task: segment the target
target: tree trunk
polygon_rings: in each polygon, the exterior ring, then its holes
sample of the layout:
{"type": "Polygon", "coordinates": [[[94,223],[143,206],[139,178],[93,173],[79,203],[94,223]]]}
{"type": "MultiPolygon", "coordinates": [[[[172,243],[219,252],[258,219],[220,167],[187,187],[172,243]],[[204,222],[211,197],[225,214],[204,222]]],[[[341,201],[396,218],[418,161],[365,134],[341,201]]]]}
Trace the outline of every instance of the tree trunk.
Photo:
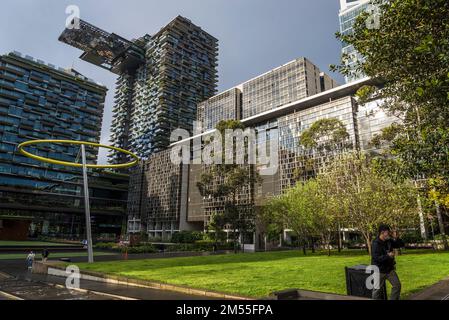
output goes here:
{"type": "Polygon", "coordinates": [[[436,204],[436,209],[438,222],[440,230],[440,233],[442,237],[444,248],[444,250],[448,251],[449,249],[449,247],[445,231],[445,228],[443,219],[440,206],[437,202],[436,204]]]}
{"type": "Polygon", "coordinates": [[[369,234],[365,236],[364,237],[366,242],[367,248],[367,250],[370,257],[372,255],[371,240],[371,235],[369,234]]]}
{"type": "Polygon", "coordinates": [[[421,200],[419,194],[417,198],[417,199],[419,215],[420,225],[421,236],[423,240],[427,240],[427,232],[424,217],[421,200]]]}
{"type": "Polygon", "coordinates": [[[342,249],[342,244],[341,229],[340,223],[339,222],[337,226],[338,230],[338,252],[340,253],[342,249]]]}
{"type": "Polygon", "coordinates": [[[237,247],[238,239],[236,230],[234,229],[234,253],[237,254],[238,252],[237,247]]]}
{"type": "Polygon", "coordinates": [[[303,254],[306,255],[306,253],[305,240],[304,242],[301,238],[301,235],[299,234],[297,234],[298,240],[297,238],[298,248],[301,248],[302,245],[303,254]]]}

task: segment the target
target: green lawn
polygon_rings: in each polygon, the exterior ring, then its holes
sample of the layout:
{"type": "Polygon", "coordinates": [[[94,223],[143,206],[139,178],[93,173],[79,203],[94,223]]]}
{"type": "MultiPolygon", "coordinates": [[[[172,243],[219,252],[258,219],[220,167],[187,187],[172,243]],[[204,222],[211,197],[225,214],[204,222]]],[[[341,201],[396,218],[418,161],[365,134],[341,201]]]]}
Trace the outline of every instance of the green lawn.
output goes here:
{"type": "MultiPolygon", "coordinates": [[[[87,253],[85,252],[73,252],[51,253],[51,249],[49,258],[50,260],[62,258],[69,258],[82,257],[86,256],[87,258],[87,253]]],[[[27,252],[26,254],[6,253],[0,253],[0,260],[17,260],[21,259],[25,260],[27,256],[27,252]]],[[[118,253],[110,252],[94,252],[94,256],[102,256],[115,255],[118,253]]],[[[38,262],[41,258],[41,253],[40,251],[36,251],[36,259],[38,262]]]]}
{"type": "MultiPolygon", "coordinates": [[[[134,278],[156,281],[247,296],[256,297],[264,297],[273,291],[291,288],[297,288],[327,292],[346,294],[345,283],[344,267],[360,264],[369,264],[369,258],[365,252],[347,252],[329,257],[323,254],[319,254],[304,256],[298,251],[209,256],[161,259],[106,262],[101,262],[90,265],[86,264],[79,264],[80,268],[86,270],[97,271],[134,278]]],[[[403,284],[403,297],[435,283],[449,275],[449,253],[418,253],[407,252],[398,258],[398,272],[403,284]]]]}
{"type": "Polygon", "coordinates": [[[0,246],[45,246],[49,247],[66,246],[70,246],[73,244],[57,243],[50,242],[34,241],[0,241],[0,246]]]}

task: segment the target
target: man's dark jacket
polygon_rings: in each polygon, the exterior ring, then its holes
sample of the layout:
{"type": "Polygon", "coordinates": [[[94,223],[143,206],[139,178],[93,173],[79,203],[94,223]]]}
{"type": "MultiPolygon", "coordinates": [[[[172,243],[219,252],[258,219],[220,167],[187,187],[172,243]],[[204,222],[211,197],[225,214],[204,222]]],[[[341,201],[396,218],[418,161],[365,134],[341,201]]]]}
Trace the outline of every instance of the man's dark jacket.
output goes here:
{"type": "Polygon", "coordinates": [[[389,257],[388,253],[394,250],[405,246],[401,239],[390,239],[384,241],[377,237],[372,243],[372,259],[371,264],[379,267],[380,272],[386,274],[394,270],[396,262],[394,257],[389,257]]]}

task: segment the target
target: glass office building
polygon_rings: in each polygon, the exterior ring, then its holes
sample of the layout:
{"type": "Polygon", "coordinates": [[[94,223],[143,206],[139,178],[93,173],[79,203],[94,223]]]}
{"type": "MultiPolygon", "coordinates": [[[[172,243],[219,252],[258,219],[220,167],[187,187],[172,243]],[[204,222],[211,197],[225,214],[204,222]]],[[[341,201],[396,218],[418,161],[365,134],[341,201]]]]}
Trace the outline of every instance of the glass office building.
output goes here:
{"type": "Polygon", "coordinates": [[[174,232],[179,232],[181,216],[185,212],[181,203],[185,203],[186,189],[185,181],[187,180],[187,166],[179,164],[173,164],[170,159],[171,150],[167,149],[151,156],[147,160],[142,162],[139,167],[133,169],[130,180],[130,186],[128,203],[128,232],[131,233],[147,232],[150,237],[154,239],[169,239],[174,232]]]}
{"type": "MultiPolygon", "coordinates": [[[[373,84],[371,80],[365,79],[317,93],[254,115],[241,120],[244,125],[256,130],[258,144],[266,141],[270,144],[276,141],[279,147],[277,151],[277,168],[272,175],[262,176],[261,185],[250,185],[239,193],[237,198],[241,211],[245,213],[249,210],[253,212],[265,204],[267,199],[280,194],[298,182],[314,176],[319,173],[325,163],[351,149],[369,150],[370,146],[369,142],[383,128],[397,120],[385,114],[381,108],[382,101],[373,101],[363,105],[357,102],[356,93],[362,86],[373,84]],[[300,144],[300,135],[316,121],[331,118],[339,119],[345,126],[349,137],[342,146],[331,155],[324,153],[311,153],[300,144]]],[[[132,175],[132,179],[146,179],[145,184],[152,184],[151,191],[146,187],[142,190],[130,189],[130,199],[135,199],[135,206],[128,208],[129,222],[133,227],[130,232],[147,232],[149,236],[167,240],[173,232],[185,230],[206,230],[211,216],[223,211],[224,199],[201,196],[197,186],[202,174],[208,170],[209,166],[204,164],[191,164],[185,173],[185,166],[173,167],[167,155],[168,150],[162,152],[160,156],[154,158],[158,166],[165,166],[165,170],[149,163],[136,175],[132,175]],[[170,224],[164,215],[154,215],[156,207],[145,207],[145,203],[155,203],[155,199],[165,199],[168,194],[174,196],[170,212],[170,224]],[[156,161],[161,157],[167,161],[156,161]]],[[[212,113],[211,121],[215,122],[219,120],[214,114],[229,115],[227,103],[216,103],[224,109],[220,112],[212,113]]],[[[263,237],[254,236],[254,245],[257,250],[263,247],[263,237]]],[[[214,188],[221,182],[215,181],[210,187],[214,188]]],[[[203,107],[209,105],[204,103],[198,106],[203,107]]],[[[245,109],[245,102],[240,106],[245,109]]],[[[204,136],[211,135],[207,131],[204,136]]]]}
{"type": "MultiPolygon", "coordinates": [[[[193,164],[189,166],[172,166],[168,155],[169,149],[151,157],[140,170],[131,175],[132,185],[129,195],[130,205],[128,209],[130,232],[146,231],[150,237],[168,239],[173,232],[184,230],[206,230],[211,217],[215,214],[223,212],[225,204],[224,198],[203,198],[199,193],[197,186],[202,174],[210,170],[210,166],[202,164],[193,164]],[[167,206],[169,195],[171,206],[167,206]],[[159,161],[162,157],[166,161],[159,161]]],[[[237,120],[246,121],[300,100],[332,89],[337,86],[336,82],[306,58],[299,58],[295,60],[235,87],[214,96],[198,104],[197,120],[202,123],[203,132],[212,131],[221,120],[237,120]]],[[[274,176],[266,178],[261,186],[249,185],[236,195],[236,200],[241,209],[250,215],[264,196],[279,194],[279,173],[274,176]]],[[[252,125],[258,133],[258,141],[275,138],[269,131],[277,128],[278,118],[269,116],[267,120],[257,122],[252,125]]],[[[221,182],[217,180],[212,183],[210,188],[216,188],[221,182]]],[[[247,165],[248,174],[252,174],[254,166],[247,165]]]]}
{"type": "Polygon", "coordinates": [[[199,128],[203,131],[208,131],[214,129],[219,122],[225,120],[241,119],[242,91],[238,88],[232,88],[205,101],[199,104],[197,108],[197,121],[203,127],[199,128]]]}
{"type": "Polygon", "coordinates": [[[353,97],[349,96],[318,105],[283,116],[278,119],[279,136],[279,173],[280,177],[278,193],[282,193],[289,188],[295,186],[298,181],[303,181],[316,176],[324,166],[333,157],[317,152],[311,153],[302,146],[300,142],[300,137],[303,132],[311,127],[318,120],[331,118],[340,120],[345,127],[349,136],[348,141],[348,146],[356,147],[358,142],[356,117],[357,111],[357,105],[353,97]]]}
{"type": "Polygon", "coordinates": [[[242,119],[248,118],[284,105],[335,87],[337,84],[334,80],[320,71],[318,67],[309,60],[303,57],[295,60],[246,82],[243,85],[242,119]]]}
{"type": "MultiPolygon", "coordinates": [[[[340,10],[339,15],[340,33],[344,35],[350,35],[353,31],[353,26],[358,16],[362,13],[368,10],[371,4],[371,0],[340,0],[341,7],[340,10]]],[[[357,52],[353,46],[343,43],[342,46],[342,54],[348,55],[349,59],[348,64],[352,68],[359,61],[363,61],[363,57],[357,52]]],[[[362,73],[358,72],[354,72],[354,73],[345,77],[346,84],[350,82],[355,81],[364,77],[362,73]]]]}
{"type": "MultiPolygon", "coordinates": [[[[105,97],[107,89],[82,75],[72,69],[65,70],[18,53],[11,53],[0,57],[0,217],[1,223],[0,238],[20,238],[39,235],[53,237],[83,238],[84,226],[84,206],[82,195],[82,178],[80,170],[42,163],[19,154],[17,148],[19,143],[30,140],[47,139],[73,140],[95,142],[99,142],[105,97]]],[[[92,198],[92,215],[94,222],[94,232],[98,234],[119,236],[126,206],[126,187],[127,177],[114,175],[110,173],[92,172],[90,176],[91,182],[90,191],[92,198]]],[[[40,156],[70,162],[77,161],[79,146],[56,144],[43,144],[35,147],[29,146],[27,150],[40,156]]],[[[87,148],[87,158],[89,163],[96,163],[98,150],[87,148]]]]}
{"type": "Polygon", "coordinates": [[[240,120],[252,117],[298,100],[333,88],[338,85],[334,79],[322,71],[308,59],[301,57],[286,64],[265,73],[208,99],[197,105],[197,121],[203,125],[201,129],[205,132],[214,129],[219,122],[223,120],[240,120]]]}

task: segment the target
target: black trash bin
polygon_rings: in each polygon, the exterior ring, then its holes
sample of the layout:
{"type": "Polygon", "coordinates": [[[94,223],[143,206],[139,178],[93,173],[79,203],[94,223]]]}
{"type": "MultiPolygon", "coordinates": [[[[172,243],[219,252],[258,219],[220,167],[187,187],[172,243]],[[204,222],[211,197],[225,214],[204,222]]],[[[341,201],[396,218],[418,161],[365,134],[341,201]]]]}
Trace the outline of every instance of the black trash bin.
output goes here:
{"type": "MultiPolygon", "coordinates": [[[[366,272],[366,268],[369,266],[363,265],[356,265],[358,266],[348,267],[345,268],[346,278],[347,294],[350,296],[355,296],[359,297],[372,298],[372,290],[367,288],[366,283],[367,278],[372,274],[366,272]]],[[[385,283],[382,288],[381,297],[383,300],[387,300],[387,293],[385,283]]]]}

